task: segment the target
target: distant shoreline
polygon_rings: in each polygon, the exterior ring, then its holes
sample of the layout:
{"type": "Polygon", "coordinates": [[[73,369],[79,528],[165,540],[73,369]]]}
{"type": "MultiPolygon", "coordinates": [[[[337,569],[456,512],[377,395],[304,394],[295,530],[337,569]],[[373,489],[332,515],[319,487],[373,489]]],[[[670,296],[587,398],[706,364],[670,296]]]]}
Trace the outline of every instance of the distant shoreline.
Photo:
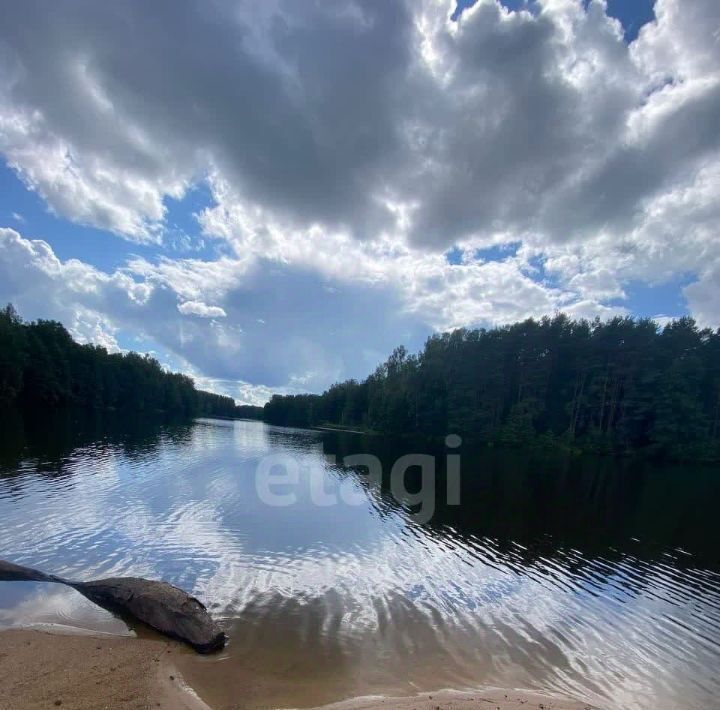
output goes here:
{"type": "Polygon", "coordinates": [[[478,437],[497,446],[554,448],[574,453],[627,456],[636,455],[656,461],[717,463],[720,457],[720,332],[700,327],[690,318],[680,318],[660,326],[652,320],[616,317],[606,321],[575,319],[559,312],[554,316],[486,329],[462,329],[431,335],[419,352],[412,354],[402,344],[364,380],[350,379],[334,383],[322,393],[274,394],[263,408],[263,420],[279,426],[317,427],[334,426],[357,431],[368,430],[401,437],[409,435],[478,437]]]}
{"type": "Polygon", "coordinates": [[[364,430],[346,427],[339,425],[319,425],[311,427],[312,429],[320,431],[338,432],[355,434],[366,435],[371,435],[375,432],[370,432],[364,430]]]}

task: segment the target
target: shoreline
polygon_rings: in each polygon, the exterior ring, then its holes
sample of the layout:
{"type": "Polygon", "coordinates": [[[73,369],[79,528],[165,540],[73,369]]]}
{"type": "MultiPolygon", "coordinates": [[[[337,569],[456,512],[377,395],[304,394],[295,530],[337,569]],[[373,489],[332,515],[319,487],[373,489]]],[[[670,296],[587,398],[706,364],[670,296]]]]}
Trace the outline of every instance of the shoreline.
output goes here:
{"type": "Polygon", "coordinates": [[[317,707],[311,710],[472,710],[598,710],[587,703],[559,698],[534,691],[514,689],[486,688],[473,691],[460,691],[444,689],[433,692],[425,692],[410,696],[393,697],[387,696],[366,696],[349,699],[317,707]]]}
{"type": "MultiPolygon", "coordinates": [[[[54,632],[30,628],[0,629],[0,710],[37,710],[56,707],[74,710],[93,710],[100,708],[131,710],[166,708],[173,710],[229,710],[233,708],[272,707],[262,697],[263,681],[248,674],[245,697],[228,698],[211,706],[201,698],[205,693],[202,688],[194,689],[185,682],[182,671],[196,656],[182,644],[165,638],[142,638],[101,634],[54,632]]],[[[587,703],[554,697],[536,692],[511,689],[487,688],[475,691],[442,690],[403,697],[368,695],[315,706],[316,710],[439,710],[472,710],[476,708],[507,710],[538,708],[542,710],[592,710],[587,703]]]]}

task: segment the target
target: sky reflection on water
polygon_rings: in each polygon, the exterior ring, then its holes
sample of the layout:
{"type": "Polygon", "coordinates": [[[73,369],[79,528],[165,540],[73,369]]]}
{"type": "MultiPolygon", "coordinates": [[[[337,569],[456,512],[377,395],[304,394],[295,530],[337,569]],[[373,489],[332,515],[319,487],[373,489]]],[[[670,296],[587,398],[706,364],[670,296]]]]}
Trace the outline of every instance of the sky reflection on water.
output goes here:
{"type": "MultiPolygon", "coordinates": [[[[276,684],[278,705],[289,699],[335,700],[348,695],[485,685],[540,688],[574,695],[593,703],[636,708],[710,707],[720,693],[720,588],[715,511],[720,485],[716,470],[677,466],[653,467],[625,462],[470,449],[462,451],[462,506],[439,505],[431,522],[421,525],[390,494],[387,481],[375,486],[362,473],[331,461],[361,451],[377,454],[385,469],[412,444],[438,456],[438,491],[443,490],[443,448],[436,444],[272,428],[257,422],[199,421],[192,425],[62,425],[59,432],[19,428],[0,454],[0,516],[4,523],[0,557],[78,579],[131,574],[165,579],[196,593],[227,626],[232,641],[223,656],[197,670],[206,681],[216,676],[230,697],[241,667],[272,679],[279,668],[285,669],[284,682],[276,684]],[[295,505],[270,508],[259,500],[254,475],[264,455],[289,455],[300,465],[295,505]],[[310,471],[322,469],[325,493],[349,486],[359,504],[313,505],[310,471]]],[[[124,629],[124,625],[67,590],[0,584],[0,625],[49,622],[108,631],[124,629]]]]}

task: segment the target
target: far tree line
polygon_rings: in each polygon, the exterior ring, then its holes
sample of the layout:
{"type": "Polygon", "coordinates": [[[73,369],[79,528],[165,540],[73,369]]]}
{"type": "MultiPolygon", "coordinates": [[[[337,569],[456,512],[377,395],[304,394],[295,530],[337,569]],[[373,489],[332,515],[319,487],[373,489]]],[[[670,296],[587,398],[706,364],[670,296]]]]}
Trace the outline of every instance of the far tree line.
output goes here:
{"type": "Polygon", "coordinates": [[[164,370],[155,358],[133,352],[111,353],[101,346],[76,343],[63,325],[52,320],[22,321],[12,305],[0,310],[0,406],[37,410],[76,406],[150,413],[164,412],[182,416],[197,416],[206,415],[231,417],[257,415],[261,409],[254,407],[237,407],[232,398],[196,389],[193,380],[188,376],[164,370]]]}
{"type": "Polygon", "coordinates": [[[720,461],[720,330],[700,329],[692,318],[680,318],[661,328],[653,320],[617,317],[607,321],[573,320],[561,314],[490,329],[462,329],[429,337],[421,353],[414,355],[401,346],[363,382],[351,380],[334,385],[322,394],[275,396],[264,407],[264,419],[271,424],[305,427],[327,424],[394,434],[442,435],[456,433],[498,444],[517,445],[544,443],[603,453],[641,452],[672,459],[720,461]]]}

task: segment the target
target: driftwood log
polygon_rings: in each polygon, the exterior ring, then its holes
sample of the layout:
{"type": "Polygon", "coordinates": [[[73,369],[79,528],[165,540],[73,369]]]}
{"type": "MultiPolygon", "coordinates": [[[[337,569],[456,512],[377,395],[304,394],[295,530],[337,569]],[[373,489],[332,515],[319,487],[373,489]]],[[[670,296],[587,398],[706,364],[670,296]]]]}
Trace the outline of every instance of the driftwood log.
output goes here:
{"type": "Polygon", "coordinates": [[[0,560],[0,581],[28,581],[51,582],[68,585],[96,604],[110,611],[121,614],[128,614],[164,634],[187,643],[200,653],[210,653],[224,647],[227,638],[210,616],[202,603],[182,590],[165,582],[129,577],[111,578],[85,582],[77,582],[41,572],[37,570],[0,560]]]}

